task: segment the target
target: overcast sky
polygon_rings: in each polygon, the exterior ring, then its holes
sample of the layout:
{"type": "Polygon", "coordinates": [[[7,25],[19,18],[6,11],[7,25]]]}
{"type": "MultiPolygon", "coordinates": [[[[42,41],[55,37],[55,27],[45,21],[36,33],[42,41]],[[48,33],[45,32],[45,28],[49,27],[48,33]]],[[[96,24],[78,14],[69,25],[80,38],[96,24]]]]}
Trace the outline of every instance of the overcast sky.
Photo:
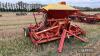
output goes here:
{"type": "Polygon", "coordinates": [[[21,1],[29,3],[38,3],[45,4],[52,3],[56,3],[61,1],[65,1],[69,4],[73,6],[88,7],[100,7],[100,0],[0,0],[0,2],[6,2],[15,3],[19,1],[21,1]]]}

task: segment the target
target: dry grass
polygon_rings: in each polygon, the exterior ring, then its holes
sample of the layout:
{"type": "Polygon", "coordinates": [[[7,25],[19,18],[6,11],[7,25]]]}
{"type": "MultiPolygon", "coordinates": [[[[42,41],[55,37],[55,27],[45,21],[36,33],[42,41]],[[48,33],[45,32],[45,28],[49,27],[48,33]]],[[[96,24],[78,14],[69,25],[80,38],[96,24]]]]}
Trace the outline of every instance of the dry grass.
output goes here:
{"type": "MultiPolygon", "coordinates": [[[[12,14],[11,12],[11,16],[9,15],[4,14],[6,13],[2,13],[5,15],[2,17],[0,17],[0,56],[60,56],[58,55],[65,56],[73,55],[75,56],[82,55],[76,52],[77,51],[72,51],[71,48],[74,48],[72,47],[71,46],[71,45],[67,43],[67,42],[66,40],[65,45],[62,53],[61,54],[57,53],[57,48],[59,43],[58,41],[54,42],[52,42],[39,45],[41,46],[35,47],[28,38],[24,37],[23,32],[23,27],[27,27],[29,24],[30,23],[34,23],[34,21],[33,17],[31,13],[29,15],[25,16],[17,16],[13,15],[16,13],[12,14]]],[[[72,24],[76,24],[78,25],[86,31],[87,33],[86,37],[88,37],[90,41],[89,42],[86,46],[83,47],[88,47],[95,48],[97,51],[96,52],[94,55],[94,53],[92,54],[93,56],[100,52],[97,52],[98,51],[100,51],[100,43],[97,41],[100,41],[100,26],[99,22],[98,24],[89,24],[76,22],[72,22],[72,24]]],[[[79,41],[76,41],[75,44],[77,45],[73,46],[76,47],[78,46],[79,48],[80,44],[79,41]]],[[[41,18],[41,16],[38,16],[38,18],[41,18]]],[[[8,14],[10,14],[9,12],[8,14]]],[[[39,19],[38,21],[40,21],[39,19]]]]}

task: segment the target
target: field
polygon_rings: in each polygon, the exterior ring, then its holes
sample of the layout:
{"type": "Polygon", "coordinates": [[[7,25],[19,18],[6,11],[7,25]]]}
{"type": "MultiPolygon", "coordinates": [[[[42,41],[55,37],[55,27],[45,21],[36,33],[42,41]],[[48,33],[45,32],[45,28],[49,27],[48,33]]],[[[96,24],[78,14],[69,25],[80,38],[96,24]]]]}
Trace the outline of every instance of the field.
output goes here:
{"type": "MultiPolygon", "coordinates": [[[[76,24],[78,25],[85,30],[87,34],[86,34],[85,38],[86,36],[89,40],[89,43],[85,43],[87,44],[83,46],[82,47],[87,48],[95,49],[93,53],[79,53],[75,50],[73,51],[69,50],[74,47],[72,47],[67,43],[65,44],[63,52],[61,54],[57,53],[58,41],[54,42],[52,42],[40,45],[38,48],[34,46],[28,38],[29,37],[24,37],[23,32],[23,28],[28,26],[31,22],[32,24],[35,23],[34,19],[32,15],[32,13],[28,13],[28,15],[26,16],[16,16],[15,13],[9,12],[5,13],[3,12],[1,13],[0,14],[4,15],[2,16],[4,17],[0,17],[0,56],[77,56],[81,55],[86,56],[92,55],[90,56],[96,56],[97,54],[100,55],[100,47],[99,49],[100,45],[100,23],[94,24],[89,24],[77,22],[72,22],[72,24],[76,24]],[[68,48],[67,46],[68,44],[68,48]]],[[[37,16],[38,20],[37,18],[37,21],[40,21],[42,17],[41,15],[37,16]]],[[[80,45],[80,44],[76,42],[76,46],[74,48],[76,47],[79,48],[81,47],[80,45]]],[[[88,12],[89,13],[84,12],[84,13],[88,14],[90,13],[91,15],[91,12],[88,12]]],[[[92,12],[93,13],[98,13],[96,12],[92,12]]]]}

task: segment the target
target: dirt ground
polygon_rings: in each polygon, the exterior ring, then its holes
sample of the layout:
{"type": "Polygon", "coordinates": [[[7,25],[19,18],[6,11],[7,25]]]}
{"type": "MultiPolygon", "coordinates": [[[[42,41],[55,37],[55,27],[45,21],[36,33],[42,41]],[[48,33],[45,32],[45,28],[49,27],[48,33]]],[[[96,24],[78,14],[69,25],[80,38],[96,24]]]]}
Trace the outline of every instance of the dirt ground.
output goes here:
{"type": "MultiPolygon", "coordinates": [[[[78,53],[78,51],[74,50],[75,51],[71,51],[69,47],[66,47],[66,44],[63,51],[61,54],[57,53],[58,41],[45,44],[43,44],[37,48],[34,46],[28,38],[24,37],[23,32],[23,28],[28,26],[28,25],[32,23],[32,24],[35,23],[34,19],[32,15],[32,13],[28,13],[28,15],[24,16],[16,16],[15,13],[10,12],[6,12],[5,14],[4,12],[0,13],[1,15],[2,13],[2,17],[0,17],[0,56],[82,56],[80,55],[87,56],[95,56],[100,55],[100,47],[99,49],[100,45],[100,23],[95,24],[91,24],[76,22],[70,22],[73,24],[79,25],[81,28],[85,30],[87,34],[86,33],[86,37],[89,39],[89,43],[88,43],[84,46],[81,47],[87,48],[91,48],[92,49],[88,51],[94,50],[94,52],[92,53],[78,53]]],[[[40,21],[42,17],[43,16],[39,15],[36,17],[38,22],[39,21],[40,21]]],[[[87,14],[91,14],[91,12],[88,12],[89,13],[87,14]]],[[[84,13],[88,13],[86,12],[84,12],[84,13]]],[[[93,12],[96,13],[98,12],[93,12]]],[[[98,13],[100,13],[99,11],[98,13]]],[[[71,48],[73,48],[72,46],[71,48]]],[[[76,44],[77,46],[77,43],[76,44]]],[[[75,50],[75,47],[74,48],[75,50]]]]}

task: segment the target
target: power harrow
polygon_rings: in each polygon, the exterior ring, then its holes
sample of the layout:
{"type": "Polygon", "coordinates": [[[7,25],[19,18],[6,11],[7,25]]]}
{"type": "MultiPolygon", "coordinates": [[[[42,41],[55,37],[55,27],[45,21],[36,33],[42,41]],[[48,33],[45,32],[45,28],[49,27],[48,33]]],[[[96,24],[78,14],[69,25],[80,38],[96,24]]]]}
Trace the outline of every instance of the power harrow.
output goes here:
{"type": "MultiPolygon", "coordinates": [[[[58,52],[62,52],[64,41],[66,39],[71,38],[69,37],[73,36],[79,40],[83,42],[87,42],[88,41],[84,38],[79,37],[79,35],[82,35],[87,33],[83,30],[77,25],[71,25],[71,23],[69,19],[68,18],[69,15],[71,15],[77,11],[78,10],[73,8],[69,9],[64,7],[66,7],[66,3],[65,2],[61,2],[61,3],[54,5],[53,3],[54,8],[55,6],[57,7],[57,5],[60,5],[62,8],[63,9],[59,8],[55,9],[55,8],[53,10],[53,7],[52,7],[48,9],[47,6],[42,8],[42,10],[39,10],[43,13],[44,19],[43,17],[43,21],[39,22],[36,21],[36,17],[34,13],[33,14],[36,24],[35,25],[31,24],[28,26],[30,27],[24,28],[25,34],[25,36],[29,36],[29,37],[31,40],[33,44],[37,45],[43,43],[49,42],[52,41],[59,40],[59,43],[58,52]]],[[[47,5],[50,6],[52,5],[47,5]]]]}

